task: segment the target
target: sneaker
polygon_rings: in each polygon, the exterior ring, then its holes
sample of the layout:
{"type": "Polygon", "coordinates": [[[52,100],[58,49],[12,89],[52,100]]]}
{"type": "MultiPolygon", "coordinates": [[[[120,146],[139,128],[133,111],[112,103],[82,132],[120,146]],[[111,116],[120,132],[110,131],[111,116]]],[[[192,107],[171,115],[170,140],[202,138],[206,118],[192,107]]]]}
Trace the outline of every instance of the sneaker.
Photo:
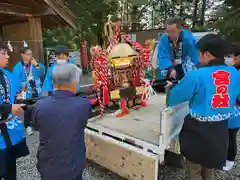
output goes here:
{"type": "Polygon", "coordinates": [[[232,161],[228,161],[227,159],[226,164],[223,168],[224,171],[228,171],[232,169],[234,165],[234,162],[232,161]]]}
{"type": "Polygon", "coordinates": [[[33,135],[33,131],[32,127],[27,127],[26,132],[27,130],[27,134],[30,136],[33,135]]]}

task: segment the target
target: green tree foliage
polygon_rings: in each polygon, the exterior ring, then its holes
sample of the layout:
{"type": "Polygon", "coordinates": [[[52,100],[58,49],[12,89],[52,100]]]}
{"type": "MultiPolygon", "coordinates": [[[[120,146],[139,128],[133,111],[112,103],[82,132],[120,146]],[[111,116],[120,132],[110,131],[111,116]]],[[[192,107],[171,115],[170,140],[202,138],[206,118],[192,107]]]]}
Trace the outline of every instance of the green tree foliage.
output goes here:
{"type": "Polygon", "coordinates": [[[218,10],[216,14],[217,19],[216,24],[216,28],[219,29],[221,34],[231,41],[240,41],[240,34],[239,36],[240,28],[240,23],[239,25],[240,17],[240,1],[238,0],[225,0],[222,5],[218,7],[218,10]]]}
{"type": "Polygon", "coordinates": [[[69,27],[65,27],[50,29],[45,30],[43,34],[44,38],[44,43],[45,47],[54,47],[59,44],[67,45],[70,49],[75,50],[79,49],[82,41],[86,40],[89,44],[94,43],[98,43],[102,32],[104,23],[106,19],[109,14],[116,15],[118,8],[118,2],[114,0],[68,0],[66,4],[72,12],[76,15],[77,19],[78,29],[74,30],[69,27]]]}

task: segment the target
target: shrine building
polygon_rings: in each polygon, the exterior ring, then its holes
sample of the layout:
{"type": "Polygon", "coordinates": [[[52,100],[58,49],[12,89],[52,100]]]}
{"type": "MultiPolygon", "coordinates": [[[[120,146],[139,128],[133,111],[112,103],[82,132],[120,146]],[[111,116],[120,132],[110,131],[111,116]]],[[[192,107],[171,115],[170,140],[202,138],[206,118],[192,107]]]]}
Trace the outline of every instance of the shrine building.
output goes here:
{"type": "Polygon", "coordinates": [[[25,40],[28,45],[32,48],[34,57],[44,63],[44,56],[43,41],[42,32],[43,28],[48,28],[65,26],[67,25],[71,27],[76,29],[77,27],[75,23],[76,18],[72,12],[64,5],[63,0],[0,0],[0,17],[1,37],[5,42],[10,41],[14,51],[10,55],[9,68],[11,69],[15,64],[18,60],[20,54],[19,51],[23,46],[25,40]]]}

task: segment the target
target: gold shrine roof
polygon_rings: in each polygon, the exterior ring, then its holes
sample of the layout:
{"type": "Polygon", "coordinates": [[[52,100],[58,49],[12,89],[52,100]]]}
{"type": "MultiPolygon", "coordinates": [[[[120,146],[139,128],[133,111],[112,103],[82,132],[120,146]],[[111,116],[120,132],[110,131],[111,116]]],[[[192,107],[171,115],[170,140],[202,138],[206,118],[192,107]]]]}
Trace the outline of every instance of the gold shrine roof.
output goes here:
{"type": "Polygon", "coordinates": [[[110,59],[115,58],[129,57],[133,56],[137,56],[139,53],[132,48],[128,43],[116,43],[118,44],[114,45],[109,55],[109,57],[110,59]]]}

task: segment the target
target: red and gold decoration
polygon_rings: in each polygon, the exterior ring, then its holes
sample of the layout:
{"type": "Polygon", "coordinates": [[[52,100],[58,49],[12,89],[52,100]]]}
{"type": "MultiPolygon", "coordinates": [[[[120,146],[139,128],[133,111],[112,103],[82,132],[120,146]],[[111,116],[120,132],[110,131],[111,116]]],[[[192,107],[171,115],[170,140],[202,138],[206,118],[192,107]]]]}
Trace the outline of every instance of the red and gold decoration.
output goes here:
{"type": "MultiPolygon", "coordinates": [[[[146,84],[145,77],[145,70],[147,66],[152,70],[155,78],[155,72],[151,64],[150,59],[150,51],[148,47],[144,47],[138,43],[133,41],[127,36],[121,36],[121,22],[119,21],[115,23],[111,22],[112,27],[113,36],[109,38],[108,46],[104,49],[98,46],[91,48],[92,58],[93,77],[99,103],[100,103],[101,116],[104,114],[105,106],[113,102],[120,102],[121,113],[117,114],[116,117],[120,117],[129,113],[128,108],[133,106],[135,104],[146,106],[147,102],[146,86],[151,86],[153,82],[146,84]]],[[[108,25],[110,24],[108,21],[108,25]]]]}

